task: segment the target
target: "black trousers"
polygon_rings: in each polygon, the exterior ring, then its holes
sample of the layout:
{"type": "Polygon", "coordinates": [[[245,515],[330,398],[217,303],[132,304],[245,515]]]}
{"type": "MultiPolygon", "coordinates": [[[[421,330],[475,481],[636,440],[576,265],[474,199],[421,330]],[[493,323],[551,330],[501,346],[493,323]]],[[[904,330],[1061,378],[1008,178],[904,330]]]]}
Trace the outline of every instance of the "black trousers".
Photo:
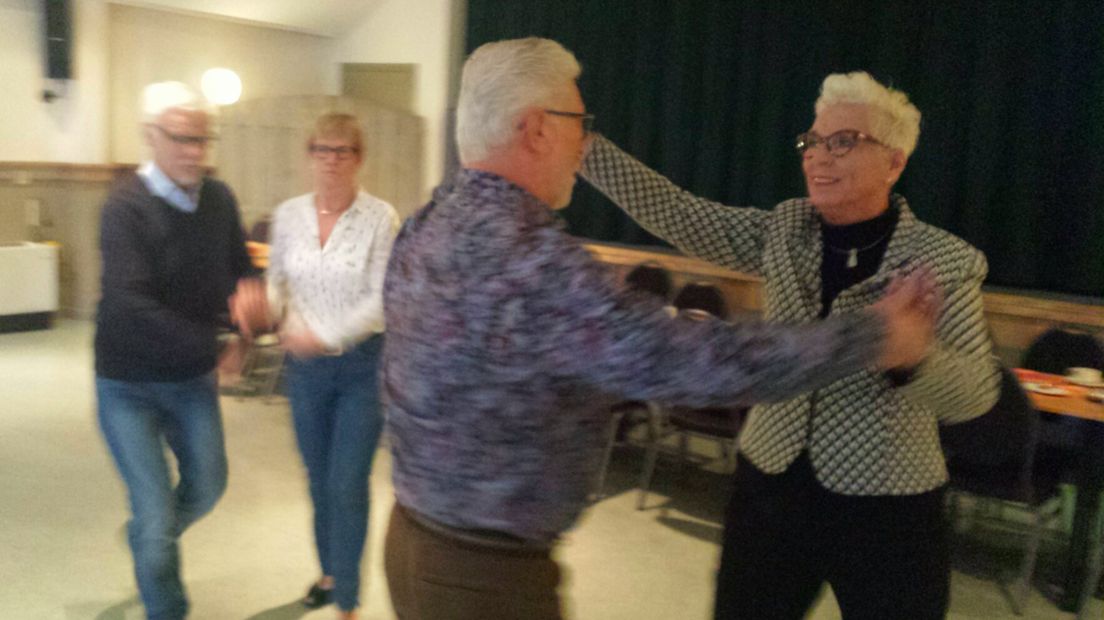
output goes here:
{"type": "Polygon", "coordinates": [[[825,582],[832,587],[845,620],[939,620],[945,618],[949,600],[949,530],[943,511],[944,488],[912,496],[846,496],[826,491],[816,480],[807,456],[803,454],[781,475],[766,475],[740,455],[732,500],[727,513],[715,606],[715,620],[799,620],[804,617],[825,582]]]}

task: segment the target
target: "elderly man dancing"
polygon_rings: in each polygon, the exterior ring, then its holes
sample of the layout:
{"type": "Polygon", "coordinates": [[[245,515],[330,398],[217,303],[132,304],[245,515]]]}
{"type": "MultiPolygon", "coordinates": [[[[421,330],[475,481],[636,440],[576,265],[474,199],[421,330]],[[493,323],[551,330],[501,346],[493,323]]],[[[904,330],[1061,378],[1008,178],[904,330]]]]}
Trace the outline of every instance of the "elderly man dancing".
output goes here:
{"type": "Polygon", "coordinates": [[[403,227],[395,243],[383,291],[388,331],[381,380],[392,448],[396,502],[387,535],[385,565],[394,608],[402,620],[513,618],[539,620],[562,617],[557,591],[561,571],[551,556],[556,540],[580,515],[599,457],[610,403],[623,398],[656,399],[695,406],[740,404],[787,399],[869,367],[890,368],[918,363],[930,346],[934,324],[929,283],[923,276],[907,279],[875,306],[802,327],[671,319],[659,303],[631,293],[556,224],[553,211],[568,205],[592,122],[575,83],[581,69],[572,54],[553,41],[531,38],[486,44],[475,51],[464,66],[459,103],[457,136],[463,168],[403,227]]]}
{"type": "Polygon", "coordinates": [[[225,183],[205,178],[204,162],[209,140],[209,112],[204,102],[182,83],[168,82],[149,85],[144,92],[144,134],[152,156],[134,175],[121,179],[112,190],[103,208],[101,236],[103,271],[95,340],[96,386],[100,427],[127,488],[132,514],[127,531],[139,590],[150,620],[179,620],[187,615],[188,603],[180,576],[178,538],[184,530],[212,508],[226,488],[227,466],[217,390],[216,328],[232,294],[234,315],[241,321],[260,323],[267,312],[263,286],[253,278],[235,199],[225,183]],[[174,452],[180,481],[174,486],[163,444],[174,452]]]}

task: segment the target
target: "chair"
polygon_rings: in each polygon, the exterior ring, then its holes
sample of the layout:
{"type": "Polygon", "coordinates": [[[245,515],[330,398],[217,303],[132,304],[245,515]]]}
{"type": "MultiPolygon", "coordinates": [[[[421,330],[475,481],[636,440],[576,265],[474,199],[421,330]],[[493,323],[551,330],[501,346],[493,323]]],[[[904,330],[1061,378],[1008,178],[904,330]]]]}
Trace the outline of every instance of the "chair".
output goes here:
{"type": "Polygon", "coordinates": [[[723,295],[718,287],[712,284],[703,282],[688,283],[679,291],[673,302],[674,307],[681,311],[694,311],[703,312],[722,320],[727,320],[729,316],[728,308],[723,295]]]}
{"type": "MultiPolygon", "coordinates": [[[[1021,367],[1051,374],[1063,375],[1069,367],[1087,367],[1104,369],[1104,347],[1090,334],[1066,330],[1059,328],[1053,328],[1040,335],[1029,347],[1022,358],[1021,367]]],[[[1069,460],[1074,460],[1080,444],[1079,432],[1084,422],[1057,416],[1044,416],[1040,442],[1059,450],[1069,451],[1069,460]]]]}
{"type": "Polygon", "coordinates": [[[1021,365],[1025,368],[1053,374],[1065,374],[1067,368],[1077,366],[1104,369],[1104,347],[1093,335],[1059,328],[1053,328],[1045,332],[1030,345],[1023,358],[1021,365]]]}
{"type": "MultiPolygon", "coordinates": [[[[676,406],[672,407],[656,407],[656,414],[650,418],[650,430],[644,468],[641,475],[637,509],[642,510],[645,506],[661,444],[665,439],[676,434],[678,441],[678,454],[683,461],[690,461],[689,441],[692,435],[716,441],[727,470],[735,467],[737,440],[747,409],[713,408],[696,409],[687,407],[676,406]]],[[[724,320],[728,315],[727,305],[721,292],[716,286],[706,283],[691,283],[684,286],[676,296],[673,304],[683,315],[700,320],[707,320],[712,317],[724,320]]]]}
{"type": "Polygon", "coordinates": [[[969,494],[985,500],[1011,503],[1023,506],[1031,515],[1028,536],[1018,576],[1007,590],[1014,613],[1021,616],[1030,590],[1039,548],[1047,523],[1057,515],[1060,507],[1056,492],[1060,481],[1055,468],[1043,463],[1046,457],[1039,449],[1039,414],[1033,408],[1014,374],[1006,368],[1002,368],[1001,392],[997,402],[989,412],[973,420],[940,429],[950,478],[950,505],[952,522],[958,516],[960,495],[969,494]]]}
{"type": "Polygon", "coordinates": [[[220,384],[220,393],[242,399],[249,396],[263,397],[266,403],[276,393],[283,375],[286,358],[286,353],[280,346],[279,337],[274,333],[257,334],[251,343],[245,344],[237,334],[227,333],[224,338],[229,346],[231,339],[237,339],[235,346],[242,347],[240,367],[236,373],[236,381],[231,377],[222,377],[230,380],[220,384]]]}
{"type": "MultiPolygon", "coordinates": [[[[1023,367],[1042,372],[1062,375],[1071,367],[1086,367],[1104,369],[1104,345],[1091,334],[1059,328],[1053,328],[1046,331],[1030,345],[1021,362],[1023,367]]],[[[1069,476],[1071,470],[1090,466],[1084,456],[1086,425],[1095,423],[1055,416],[1043,416],[1040,444],[1055,455],[1055,460],[1063,476],[1069,476]]],[[[1089,553],[1089,562],[1080,602],[1081,614],[1085,613],[1085,603],[1097,589],[1104,560],[1104,543],[1098,534],[1097,544],[1089,553]]],[[[1093,524],[1098,530],[1101,523],[1093,524]]]]}
{"type": "Polygon", "coordinates": [[[287,354],[280,345],[279,337],[274,333],[257,334],[247,353],[246,362],[242,370],[243,382],[251,395],[262,397],[267,400],[276,394],[284,373],[287,354]]]}
{"type": "MultiPolygon", "coordinates": [[[[591,502],[603,498],[609,465],[614,447],[624,441],[632,427],[647,420],[655,414],[654,406],[640,401],[625,401],[614,405],[611,409],[612,416],[605,449],[599,471],[591,497],[591,502]]],[[[670,275],[664,268],[654,261],[645,261],[634,267],[625,277],[625,282],[628,288],[635,291],[656,296],[665,302],[669,299],[672,287],[672,280],[670,275]]]]}
{"type": "Polygon", "coordinates": [[[630,289],[651,294],[665,301],[669,299],[673,287],[670,274],[655,261],[646,261],[633,268],[625,277],[625,283],[630,289]]]}

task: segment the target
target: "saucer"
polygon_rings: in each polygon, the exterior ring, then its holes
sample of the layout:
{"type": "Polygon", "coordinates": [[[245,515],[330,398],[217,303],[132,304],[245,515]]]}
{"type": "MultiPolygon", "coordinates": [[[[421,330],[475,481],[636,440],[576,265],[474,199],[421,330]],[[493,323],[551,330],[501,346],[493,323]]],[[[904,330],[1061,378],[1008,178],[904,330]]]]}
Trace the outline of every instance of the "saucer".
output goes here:
{"type": "Polygon", "coordinates": [[[1065,381],[1073,385],[1091,388],[1104,388],[1104,381],[1086,381],[1066,376],[1065,381]]]}
{"type": "Polygon", "coordinates": [[[1049,385],[1031,382],[1022,383],[1023,388],[1028,391],[1040,394],[1054,396],[1067,396],[1071,393],[1067,390],[1062,388],[1049,385]]]}

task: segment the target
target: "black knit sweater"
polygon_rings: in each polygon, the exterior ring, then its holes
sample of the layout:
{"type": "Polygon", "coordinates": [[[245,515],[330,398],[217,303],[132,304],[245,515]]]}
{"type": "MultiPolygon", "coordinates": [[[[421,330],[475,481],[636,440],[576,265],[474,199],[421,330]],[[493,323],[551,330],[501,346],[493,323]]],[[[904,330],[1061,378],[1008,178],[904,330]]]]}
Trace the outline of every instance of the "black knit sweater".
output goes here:
{"type": "Polygon", "coordinates": [[[821,221],[822,247],[821,278],[822,282],[821,296],[822,306],[820,314],[822,319],[827,316],[836,297],[844,290],[867,279],[877,272],[899,218],[899,209],[892,201],[890,207],[875,218],[854,224],[835,226],[821,221]],[[856,251],[857,264],[851,268],[847,264],[848,253],[853,247],[856,251]]]}
{"type": "Polygon", "coordinates": [[[125,381],[178,381],[198,376],[213,369],[217,362],[216,330],[227,311],[227,301],[240,277],[253,274],[234,196],[226,185],[210,178],[203,183],[196,212],[187,214],[152,194],[137,175],[128,175],[114,186],[104,206],[101,223],[102,295],[98,309],[95,341],[96,375],[125,381]]]}

